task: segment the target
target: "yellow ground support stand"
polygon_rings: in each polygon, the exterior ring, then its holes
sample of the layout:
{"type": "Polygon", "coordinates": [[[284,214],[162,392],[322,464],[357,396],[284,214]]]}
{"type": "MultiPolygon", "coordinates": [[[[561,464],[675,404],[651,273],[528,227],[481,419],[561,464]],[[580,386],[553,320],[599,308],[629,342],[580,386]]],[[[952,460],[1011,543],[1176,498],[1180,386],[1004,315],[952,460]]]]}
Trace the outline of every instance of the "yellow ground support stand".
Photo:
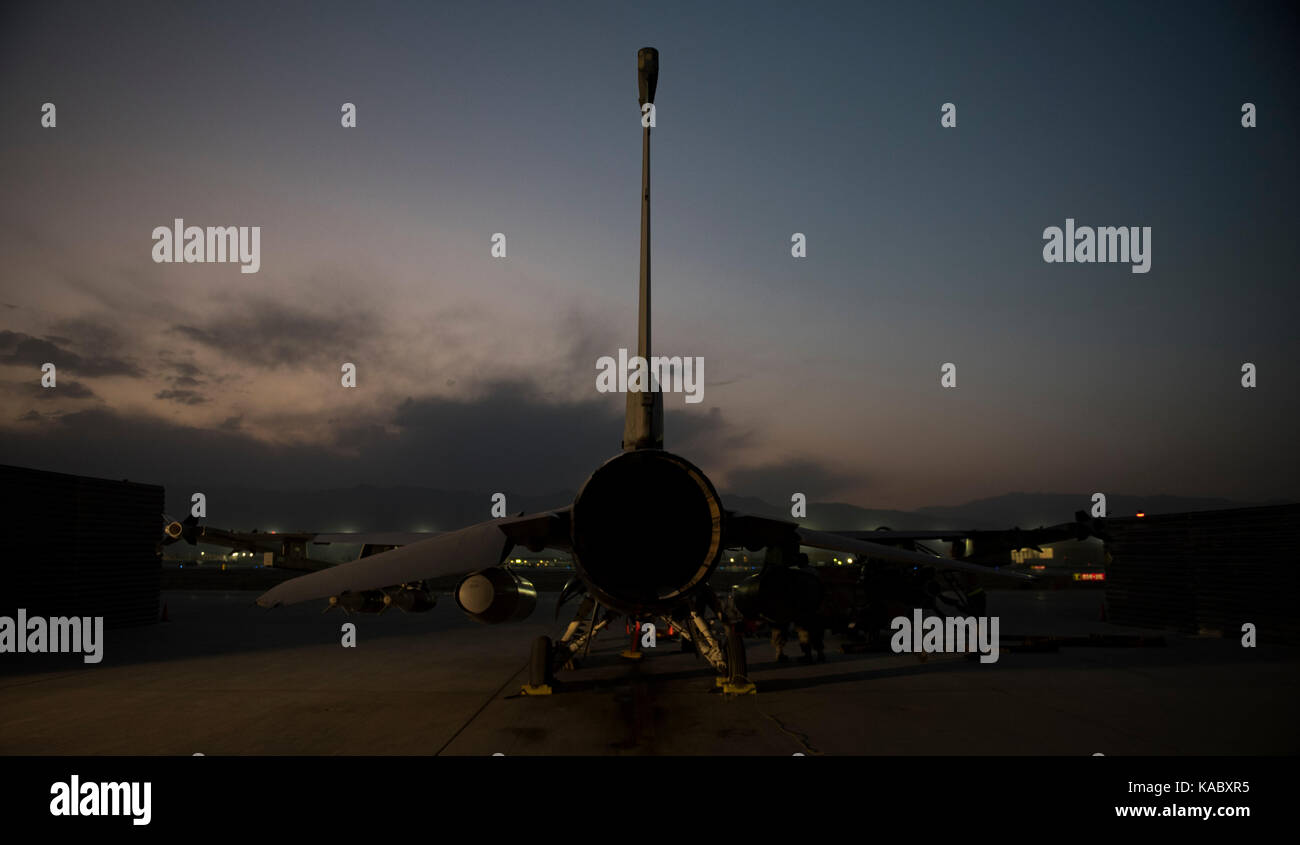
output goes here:
{"type": "Polygon", "coordinates": [[[744,677],[738,678],[733,681],[718,675],[715,679],[715,685],[720,688],[725,695],[733,695],[756,694],[757,690],[756,685],[744,677]]]}

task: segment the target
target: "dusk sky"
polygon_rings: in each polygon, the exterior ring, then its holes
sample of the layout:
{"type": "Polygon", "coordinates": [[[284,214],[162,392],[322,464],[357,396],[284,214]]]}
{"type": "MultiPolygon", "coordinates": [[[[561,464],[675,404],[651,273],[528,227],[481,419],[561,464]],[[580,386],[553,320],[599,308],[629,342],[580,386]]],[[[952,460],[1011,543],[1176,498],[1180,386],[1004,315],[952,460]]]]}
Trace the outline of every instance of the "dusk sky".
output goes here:
{"type": "Polygon", "coordinates": [[[1294,4],[692,3],[6,4],[0,15],[0,255],[0,463],[174,485],[233,484],[299,490],[370,484],[537,493],[574,488],[620,445],[624,396],[596,392],[596,359],[635,345],[641,136],[635,74],[638,47],[661,53],[652,164],[655,352],[704,358],[703,402],[665,396],[666,447],[701,465],[723,490],[788,500],[789,491],[881,509],[947,504],[1014,491],[1165,494],[1300,500],[1297,296],[1300,90],[1294,4]],[[178,218],[197,226],[261,226],[260,272],[243,274],[237,264],[154,263],[152,231],[178,218]],[[1150,272],[1133,274],[1128,263],[1045,264],[1043,231],[1070,218],[1080,226],[1152,227],[1150,272]],[[357,364],[357,389],[340,386],[342,363],[357,364]],[[39,386],[45,361],[58,365],[58,387],[39,386]],[[1241,387],[1242,363],[1257,365],[1258,387],[1241,387]],[[957,388],[940,387],[943,363],[957,365],[957,388]],[[791,257],[793,232],[807,235],[807,258],[791,257]],[[357,105],[357,127],[339,125],[344,102],[357,105]],[[494,232],[506,234],[507,258],[491,257],[494,232]],[[57,126],[40,125],[44,102],[56,104],[57,126]],[[939,125],[946,102],[956,104],[956,128],[939,125]],[[1245,102],[1257,107],[1257,127],[1241,126],[1245,102]]]}

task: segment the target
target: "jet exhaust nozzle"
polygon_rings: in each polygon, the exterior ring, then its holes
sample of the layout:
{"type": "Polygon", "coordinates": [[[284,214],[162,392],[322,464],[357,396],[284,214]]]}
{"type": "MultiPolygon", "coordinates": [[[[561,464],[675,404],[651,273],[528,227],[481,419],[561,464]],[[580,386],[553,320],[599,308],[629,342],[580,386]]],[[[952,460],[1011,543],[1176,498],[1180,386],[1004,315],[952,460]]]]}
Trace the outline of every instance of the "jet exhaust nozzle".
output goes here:
{"type": "Polygon", "coordinates": [[[537,603],[537,591],[530,581],[502,567],[492,567],[466,576],[456,588],[455,596],[458,606],[472,619],[487,624],[495,624],[523,620],[533,612],[537,603]]]}
{"type": "Polygon", "coordinates": [[[632,613],[665,611],[707,580],[721,559],[724,513],[719,496],[703,472],[683,458],[661,450],[624,451],[597,469],[580,490],[571,509],[572,547],[575,567],[595,597],[612,608],[632,613]]]}

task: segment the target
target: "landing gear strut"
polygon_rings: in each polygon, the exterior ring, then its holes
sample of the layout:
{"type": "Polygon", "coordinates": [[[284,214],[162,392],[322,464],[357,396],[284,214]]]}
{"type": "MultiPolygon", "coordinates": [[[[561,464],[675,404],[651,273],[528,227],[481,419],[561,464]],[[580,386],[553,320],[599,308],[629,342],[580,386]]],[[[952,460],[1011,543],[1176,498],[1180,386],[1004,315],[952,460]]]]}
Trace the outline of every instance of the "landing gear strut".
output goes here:
{"type": "Polygon", "coordinates": [[[551,638],[547,636],[540,636],[534,640],[529,665],[529,683],[522,688],[521,692],[525,695],[552,695],[552,688],[553,674],[551,662],[553,650],[551,638]]]}
{"type": "MultiPolygon", "coordinates": [[[[680,608],[664,621],[678,627],[683,638],[717,673],[716,686],[728,695],[753,693],[757,690],[747,676],[748,668],[740,620],[730,618],[713,591],[707,591],[680,608]]],[[[520,691],[525,695],[552,695],[555,674],[561,667],[573,667],[581,654],[589,652],[591,642],[599,632],[607,627],[616,614],[602,609],[592,596],[585,596],[561,638],[555,642],[543,635],[534,641],[529,663],[529,682],[520,691]]]]}

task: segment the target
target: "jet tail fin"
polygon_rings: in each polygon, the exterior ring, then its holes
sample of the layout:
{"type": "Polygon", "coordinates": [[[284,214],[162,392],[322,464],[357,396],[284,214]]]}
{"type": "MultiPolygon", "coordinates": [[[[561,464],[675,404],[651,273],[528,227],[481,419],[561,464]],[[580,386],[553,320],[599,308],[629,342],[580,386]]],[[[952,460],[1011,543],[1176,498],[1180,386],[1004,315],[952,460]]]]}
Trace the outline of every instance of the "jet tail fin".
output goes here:
{"type": "MultiPolygon", "coordinates": [[[[652,374],[651,390],[647,392],[627,392],[624,433],[622,446],[625,451],[663,448],[663,414],[662,393],[652,374]]],[[[643,165],[641,223],[640,286],[638,321],[638,356],[649,364],[651,351],[650,196],[650,128],[643,120],[643,165]]],[[[652,48],[642,48],[638,54],[638,79],[639,101],[643,108],[646,103],[653,103],[657,83],[658,63],[658,51],[652,48]]]]}
{"type": "Polygon", "coordinates": [[[662,393],[656,390],[652,392],[638,392],[628,391],[625,418],[625,424],[622,448],[626,451],[642,449],[663,449],[663,412],[662,393]]]}

